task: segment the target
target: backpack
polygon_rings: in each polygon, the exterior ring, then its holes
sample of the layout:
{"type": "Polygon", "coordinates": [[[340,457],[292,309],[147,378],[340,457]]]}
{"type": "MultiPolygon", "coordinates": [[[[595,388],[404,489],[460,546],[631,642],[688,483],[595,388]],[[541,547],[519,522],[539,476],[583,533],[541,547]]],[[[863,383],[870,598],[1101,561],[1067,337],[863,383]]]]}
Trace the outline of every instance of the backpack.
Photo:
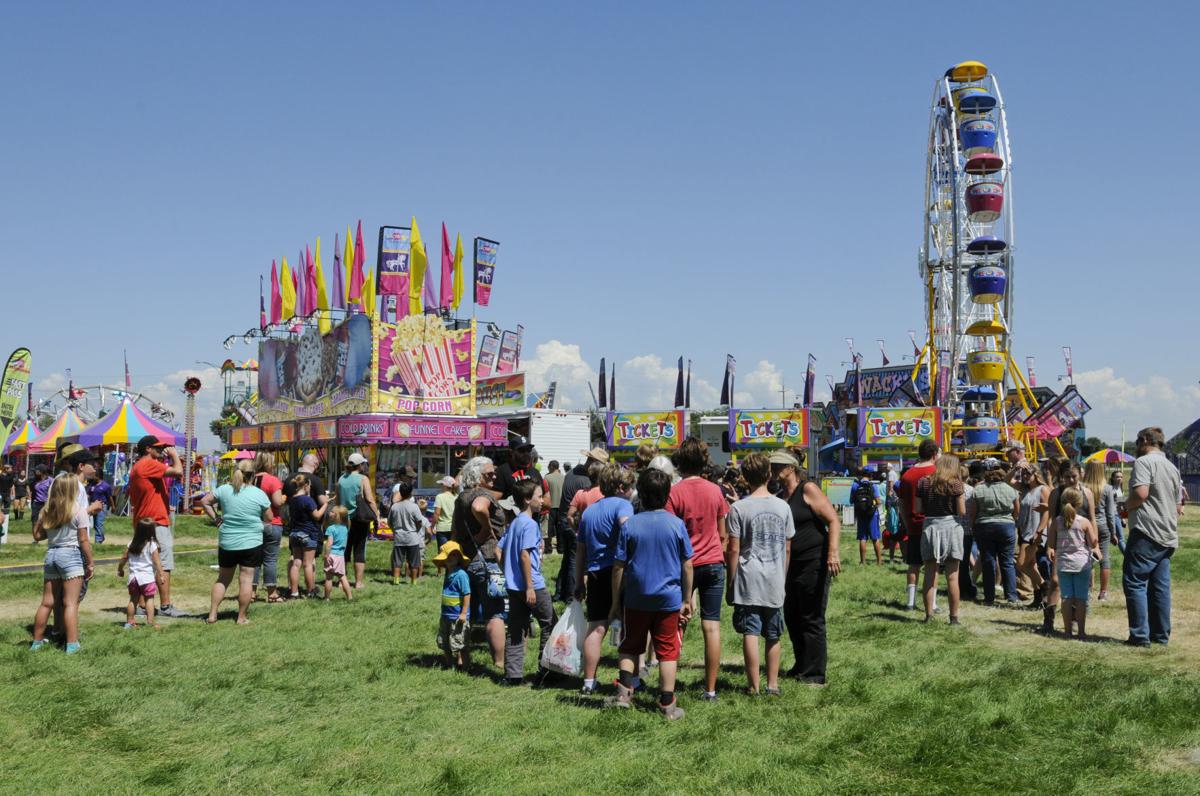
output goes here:
{"type": "Polygon", "coordinates": [[[873,482],[865,479],[859,483],[854,496],[854,507],[856,515],[861,516],[867,516],[874,512],[878,504],[873,482]]]}

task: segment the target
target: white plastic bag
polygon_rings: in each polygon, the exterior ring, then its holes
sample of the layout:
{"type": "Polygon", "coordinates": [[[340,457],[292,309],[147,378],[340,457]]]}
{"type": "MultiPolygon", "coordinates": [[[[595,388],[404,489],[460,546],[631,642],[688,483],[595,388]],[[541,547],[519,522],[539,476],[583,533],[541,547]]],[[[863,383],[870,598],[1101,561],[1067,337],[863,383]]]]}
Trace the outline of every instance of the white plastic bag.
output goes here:
{"type": "Polygon", "coordinates": [[[619,617],[613,619],[610,625],[608,636],[608,641],[613,648],[619,648],[624,638],[624,632],[623,623],[619,617]]]}
{"type": "Polygon", "coordinates": [[[578,601],[572,601],[567,607],[563,615],[554,627],[542,654],[540,666],[562,674],[576,676],[582,672],[582,648],[587,629],[587,625],[582,606],[578,601]]]}

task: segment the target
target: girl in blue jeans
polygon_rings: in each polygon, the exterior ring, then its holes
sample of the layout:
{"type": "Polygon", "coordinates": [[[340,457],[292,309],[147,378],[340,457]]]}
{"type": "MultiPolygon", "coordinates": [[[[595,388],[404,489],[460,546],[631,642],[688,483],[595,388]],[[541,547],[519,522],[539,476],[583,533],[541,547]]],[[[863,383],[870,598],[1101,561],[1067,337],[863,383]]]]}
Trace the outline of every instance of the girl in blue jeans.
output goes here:
{"type": "Polygon", "coordinates": [[[1048,554],[1055,567],[1055,575],[1059,581],[1062,615],[1066,637],[1073,638],[1072,623],[1077,623],[1079,639],[1084,639],[1090,586],[1092,561],[1099,561],[1101,556],[1096,528],[1092,522],[1082,514],[1083,494],[1078,488],[1065,488],[1060,497],[1061,514],[1051,526],[1047,544],[1048,554]]]}

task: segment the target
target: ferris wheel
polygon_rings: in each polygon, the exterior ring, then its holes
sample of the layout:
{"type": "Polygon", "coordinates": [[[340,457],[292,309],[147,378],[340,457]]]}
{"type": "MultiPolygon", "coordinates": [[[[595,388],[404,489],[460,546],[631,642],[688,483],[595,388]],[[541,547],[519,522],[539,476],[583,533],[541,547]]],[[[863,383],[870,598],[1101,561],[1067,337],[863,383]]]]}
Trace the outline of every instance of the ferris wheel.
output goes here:
{"type": "Polygon", "coordinates": [[[1006,439],[1015,434],[1004,422],[1005,393],[1011,389],[1029,391],[1009,352],[1013,319],[1014,228],[1012,186],[1012,158],[1005,107],[998,81],[980,61],[966,61],[951,68],[935,85],[931,102],[923,210],[924,236],[919,259],[919,273],[924,287],[927,341],[914,373],[924,364],[929,376],[929,403],[947,408],[952,428],[964,430],[964,445],[979,449],[995,448],[1002,434],[1006,439]]]}

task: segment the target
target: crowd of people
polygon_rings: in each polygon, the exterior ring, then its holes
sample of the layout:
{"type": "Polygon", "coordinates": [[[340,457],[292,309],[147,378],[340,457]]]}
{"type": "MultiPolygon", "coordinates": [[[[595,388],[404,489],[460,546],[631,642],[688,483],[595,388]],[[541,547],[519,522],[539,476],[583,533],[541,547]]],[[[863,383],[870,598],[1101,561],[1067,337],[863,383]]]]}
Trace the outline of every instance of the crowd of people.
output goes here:
{"type": "MultiPolygon", "coordinates": [[[[731,607],[733,628],[742,638],[748,692],[779,696],[781,675],[815,686],[826,684],[827,662],[825,616],[831,582],[841,572],[840,514],[791,450],[746,454],[735,468],[713,468],[703,441],[689,437],[669,459],[647,443],[629,465],[618,464],[602,447],[584,451],[579,465],[538,471],[534,446],[518,443],[501,466],[482,456],[468,460],[455,478],[446,475],[432,504],[415,502],[411,479],[399,478],[386,516],[393,535],[392,584],[421,580],[426,542],[437,539],[436,565],[443,573],[437,639],[447,666],[468,667],[473,627],[507,684],[524,683],[527,640],[536,619],[542,649],[559,616],[556,607],[578,600],[585,612],[581,694],[597,693],[603,639],[615,641],[620,656],[609,704],[625,708],[653,668],[659,671],[659,708],[668,719],[683,716],[673,694],[683,636],[698,614],[703,648],[703,700],[718,700],[722,612],[731,607]],[[545,558],[556,546],[563,559],[553,584],[542,570],[545,558]],[[796,663],[781,674],[781,644],[786,630],[796,663]]],[[[945,576],[949,624],[961,624],[960,602],[981,597],[984,604],[1028,605],[1043,612],[1043,631],[1052,632],[1059,611],[1067,637],[1084,637],[1092,587],[1098,573],[1100,601],[1107,600],[1113,544],[1125,553],[1122,576],[1132,645],[1166,644],[1170,635],[1170,556],[1176,547],[1183,496],[1178,472],[1162,453],[1162,430],[1146,428],[1137,437],[1138,453],[1127,495],[1119,472],[1106,480],[1103,465],[1053,458],[1036,465],[1014,444],[1002,460],[987,458],[966,463],[925,439],[917,462],[903,472],[863,472],[850,491],[862,564],[873,544],[876,563],[899,547],[907,567],[906,608],[917,610],[918,584],[926,623],[938,614],[936,581],[945,576]]],[[[364,584],[366,542],[382,515],[361,454],[352,452],[331,488],[319,477],[317,456],[304,456],[297,471],[281,481],[271,453],[238,463],[229,480],[200,502],[218,529],[218,566],[206,621],[212,624],[236,572],[238,576],[237,622],[244,625],[261,582],[268,603],[341,594],[349,601],[364,584]],[[279,582],[279,554],[285,537],[288,547],[286,592],[279,582]],[[317,560],[324,572],[323,591],[317,591],[317,560]]],[[[61,450],[56,478],[36,476],[32,484],[34,541],[47,541],[43,598],[35,616],[32,649],[44,647],[50,615],[68,653],[79,651],[77,608],[95,568],[90,535],[102,540],[96,519],[111,506],[111,491],[96,496],[95,454],[77,444],[61,450]]],[[[128,489],[134,532],[117,571],[129,580],[125,628],[179,614],[170,601],[174,554],[165,480],[183,475],[179,457],[168,441],[148,436],[139,442],[128,489]]],[[[540,687],[553,673],[540,665],[531,682],[540,687]]],[[[5,472],[0,487],[15,491],[16,479],[5,472]]]]}

